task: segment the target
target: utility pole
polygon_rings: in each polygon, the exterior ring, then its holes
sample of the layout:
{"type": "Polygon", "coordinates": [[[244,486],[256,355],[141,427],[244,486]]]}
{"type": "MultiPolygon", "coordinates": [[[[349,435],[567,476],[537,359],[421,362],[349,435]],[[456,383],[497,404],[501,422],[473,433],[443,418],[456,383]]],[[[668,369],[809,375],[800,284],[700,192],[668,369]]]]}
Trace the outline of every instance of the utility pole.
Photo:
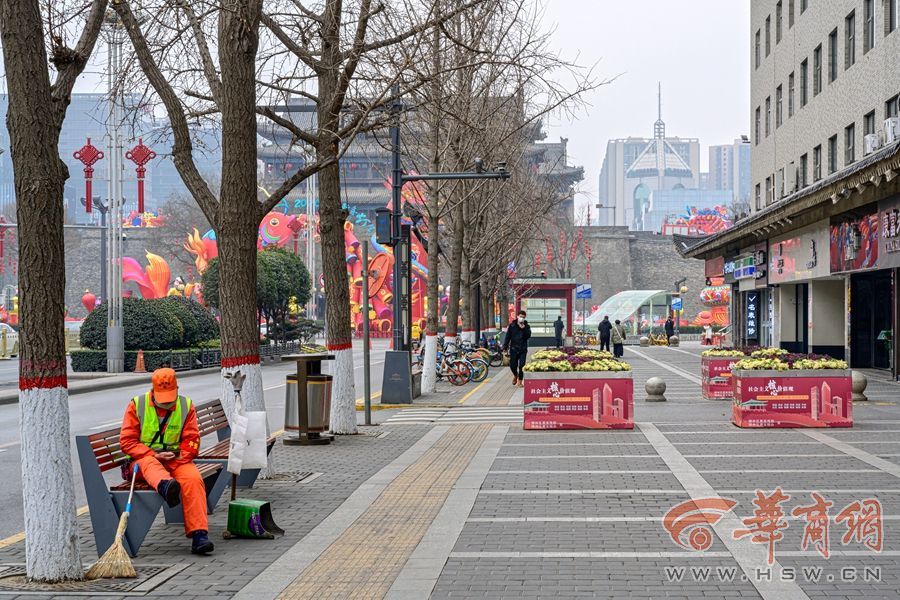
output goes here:
{"type": "MultiPolygon", "coordinates": [[[[107,215],[109,207],[109,203],[101,200],[100,197],[94,196],[92,203],[92,207],[97,209],[100,214],[100,226],[101,230],[100,243],[100,297],[102,301],[108,300],[107,293],[107,272],[108,266],[107,245],[108,241],[107,222],[107,215]]],[[[83,206],[87,207],[86,199],[82,197],[81,202],[83,206]]]]}

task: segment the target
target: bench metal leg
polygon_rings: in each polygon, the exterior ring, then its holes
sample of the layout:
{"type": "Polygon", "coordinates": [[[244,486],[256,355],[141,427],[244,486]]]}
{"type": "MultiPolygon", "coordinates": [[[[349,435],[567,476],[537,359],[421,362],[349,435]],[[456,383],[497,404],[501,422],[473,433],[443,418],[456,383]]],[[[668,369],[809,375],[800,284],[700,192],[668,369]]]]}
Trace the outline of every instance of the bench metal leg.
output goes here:
{"type": "MultiPolygon", "coordinates": [[[[98,467],[88,436],[76,436],[76,444],[97,552],[100,557],[113,543],[120,516],[124,511],[128,492],[110,492],[107,483],[98,467]]],[[[162,504],[162,498],[154,492],[145,492],[137,491],[135,495],[124,541],[126,549],[132,557],[136,555],[162,504]]]]}
{"type": "Polygon", "coordinates": [[[204,482],[207,484],[207,506],[208,514],[213,514],[216,507],[220,499],[230,483],[231,475],[226,469],[227,461],[223,465],[216,478],[210,486],[208,481],[204,482]]]}
{"type": "MultiPolygon", "coordinates": [[[[141,545],[153,524],[160,509],[163,505],[163,499],[156,492],[143,491],[135,493],[132,503],[132,508],[123,542],[130,556],[135,557],[141,545]]],[[[119,515],[124,511],[128,498],[128,492],[117,491],[111,494],[113,502],[119,515]]],[[[109,543],[103,551],[111,545],[115,534],[115,529],[118,524],[117,516],[110,538],[109,543]]],[[[102,551],[97,553],[102,556],[102,551]]]]}

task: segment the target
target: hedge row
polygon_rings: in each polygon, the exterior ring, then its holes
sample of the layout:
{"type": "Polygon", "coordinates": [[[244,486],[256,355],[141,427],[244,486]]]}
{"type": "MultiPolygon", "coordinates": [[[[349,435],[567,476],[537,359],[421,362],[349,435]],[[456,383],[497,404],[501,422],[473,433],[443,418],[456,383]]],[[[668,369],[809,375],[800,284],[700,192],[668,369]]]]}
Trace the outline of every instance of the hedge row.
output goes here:
{"type": "MultiPolygon", "coordinates": [[[[123,298],[123,324],[125,332],[125,349],[151,351],[190,347],[219,337],[219,324],[208,310],[193,300],[173,296],[154,300],[123,298]]],[[[107,309],[104,302],[91,312],[81,326],[80,339],[82,348],[96,350],[106,350],[107,309]]]]}
{"type": "MultiPolygon", "coordinates": [[[[202,367],[201,361],[205,358],[209,360],[218,356],[214,350],[194,349],[180,349],[178,350],[158,350],[144,351],[144,363],[146,371],[151,371],[166,366],[189,369],[202,367]]],[[[70,351],[72,370],[76,372],[105,372],[107,368],[107,356],[105,350],[83,350],[70,351]]],[[[138,355],[138,351],[125,351],[125,372],[134,372],[138,355]]]]}

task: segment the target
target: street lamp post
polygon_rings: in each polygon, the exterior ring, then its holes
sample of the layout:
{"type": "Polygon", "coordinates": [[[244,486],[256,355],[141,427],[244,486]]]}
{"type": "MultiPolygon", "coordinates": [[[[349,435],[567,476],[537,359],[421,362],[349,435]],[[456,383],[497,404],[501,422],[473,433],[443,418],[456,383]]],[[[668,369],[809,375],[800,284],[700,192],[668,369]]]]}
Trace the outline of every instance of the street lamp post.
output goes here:
{"type": "MultiPolygon", "coordinates": [[[[92,201],[92,205],[100,214],[100,226],[101,230],[100,243],[100,297],[103,301],[107,301],[107,270],[108,266],[107,247],[107,214],[109,207],[108,203],[95,196],[92,201]]],[[[81,198],[81,204],[87,208],[88,203],[85,198],[81,198]]]]}
{"type": "MultiPolygon", "coordinates": [[[[406,183],[422,181],[471,180],[507,180],[510,176],[505,162],[497,163],[493,171],[485,171],[483,161],[479,158],[475,158],[475,171],[420,174],[407,174],[402,170],[400,141],[400,120],[403,110],[398,85],[392,89],[393,100],[391,105],[392,123],[390,130],[392,153],[392,174],[391,233],[390,244],[394,250],[393,281],[394,294],[392,300],[393,309],[392,352],[388,352],[385,358],[382,397],[382,403],[411,403],[411,371],[409,307],[410,301],[409,266],[410,227],[401,227],[402,199],[402,189],[406,183]]],[[[437,243],[437,239],[433,239],[431,243],[437,243]]]]}

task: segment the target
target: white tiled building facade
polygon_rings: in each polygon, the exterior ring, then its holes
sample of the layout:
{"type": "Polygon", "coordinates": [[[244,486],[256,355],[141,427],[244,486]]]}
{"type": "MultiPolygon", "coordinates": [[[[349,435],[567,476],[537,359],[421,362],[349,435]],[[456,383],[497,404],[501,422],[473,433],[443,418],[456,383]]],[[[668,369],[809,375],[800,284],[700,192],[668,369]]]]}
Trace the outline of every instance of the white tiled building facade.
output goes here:
{"type": "Polygon", "coordinates": [[[750,47],[751,73],[751,116],[752,156],[751,209],[756,211],[863,158],[866,153],[865,135],[876,134],[881,144],[893,134],[885,131],[885,119],[898,116],[898,94],[900,90],[900,0],[752,0],[750,47]]]}

